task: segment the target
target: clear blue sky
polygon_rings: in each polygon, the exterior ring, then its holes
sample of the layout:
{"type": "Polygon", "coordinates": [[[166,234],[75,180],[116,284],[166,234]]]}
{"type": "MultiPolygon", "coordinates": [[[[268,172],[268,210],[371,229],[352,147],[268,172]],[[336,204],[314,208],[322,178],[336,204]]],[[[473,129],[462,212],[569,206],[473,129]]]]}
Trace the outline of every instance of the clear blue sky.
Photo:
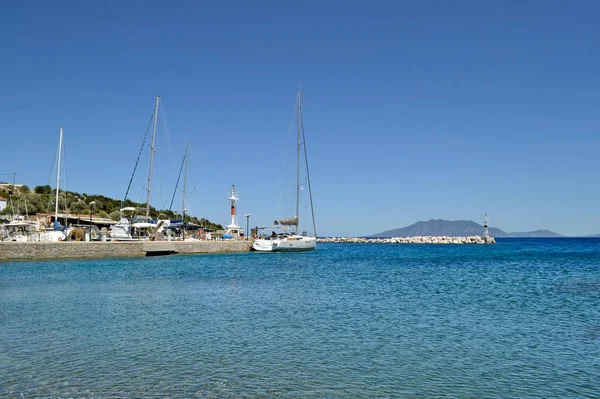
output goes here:
{"type": "MultiPolygon", "coordinates": [[[[1,147],[0,180],[10,180],[16,171],[17,181],[31,186],[52,184],[59,127],[64,125],[67,190],[123,197],[154,105],[155,94],[161,94],[165,118],[159,124],[153,202],[158,208],[168,204],[187,138],[192,146],[188,184],[193,192],[189,197],[188,212],[227,225],[228,219],[227,192],[234,183],[241,194],[239,213],[252,213],[251,224],[265,224],[282,215],[273,213],[280,171],[298,85],[303,81],[303,106],[319,235],[366,235],[432,218],[480,220],[487,211],[492,225],[511,232],[545,228],[569,235],[600,233],[599,185],[600,115],[600,4],[593,1],[513,1],[326,2],[236,1],[210,2],[104,1],[36,1],[5,4],[0,15],[0,117],[1,147]]],[[[148,150],[134,183],[132,199],[142,201],[148,150]]]]}

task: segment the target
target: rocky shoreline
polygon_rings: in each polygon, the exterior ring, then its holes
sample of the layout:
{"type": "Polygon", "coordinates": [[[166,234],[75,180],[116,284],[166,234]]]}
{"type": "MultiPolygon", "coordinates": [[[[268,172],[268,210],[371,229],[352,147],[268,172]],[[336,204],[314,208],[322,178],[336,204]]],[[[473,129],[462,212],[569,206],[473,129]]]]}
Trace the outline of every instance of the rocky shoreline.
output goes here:
{"type": "Polygon", "coordinates": [[[492,237],[476,236],[457,237],[445,236],[417,236],[413,237],[404,237],[382,238],[347,237],[335,237],[319,238],[317,242],[334,243],[378,243],[401,244],[494,244],[496,240],[492,237]]]}

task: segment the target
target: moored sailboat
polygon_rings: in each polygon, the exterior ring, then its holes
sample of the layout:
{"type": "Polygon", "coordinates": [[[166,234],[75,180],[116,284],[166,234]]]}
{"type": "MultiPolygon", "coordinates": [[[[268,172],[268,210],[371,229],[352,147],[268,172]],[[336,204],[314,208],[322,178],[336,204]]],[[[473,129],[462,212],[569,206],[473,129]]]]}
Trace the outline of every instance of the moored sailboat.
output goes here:
{"type": "Polygon", "coordinates": [[[56,242],[65,240],[67,236],[63,228],[58,223],[58,204],[60,185],[60,174],[62,150],[63,130],[61,126],[59,135],[57,176],[56,189],[55,224],[54,229],[42,228],[40,222],[28,220],[24,217],[19,215],[13,215],[12,220],[2,225],[3,232],[0,236],[0,241],[23,242],[31,241],[38,242],[52,241],[56,242]]]}
{"type": "MultiPolygon", "coordinates": [[[[146,208],[125,207],[120,209],[121,217],[118,223],[111,226],[109,237],[112,240],[122,241],[141,240],[146,240],[153,236],[161,225],[154,219],[150,218],[150,204],[152,183],[153,163],[155,148],[155,144],[159,102],[160,104],[160,96],[157,95],[153,119],[153,130],[150,157],[148,180],[146,208]],[[145,211],[145,215],[137,215],[127,216],[127,212],[135,212],[139,210],[145,211]]],[[[128,187],[127,192],[123,201],[124,203],[130,187],[128,187]]]]}
{"type": "MultiPolygon", "coordinates": [[[[306,149],[304,132],[302,120],[301,97],[301,90],[299,90],[297,96],[298,113],[297,117],[298,121],[297,134],[297,160],[295,215],[293,217],[275,220],[273,228],[273,233],[269,236],[265,236],[264,233],[255,239],[252,245],[252,250],[263,252],[283,252],[308,251],[316,249],[316,228],[312,198],[312,194],[306,149]],[[309,191],[311,212],[314,232],[314,236],[310,236],[304,232],[300,233],[299,228],[300,224],[299,215],[300,194],[301,186],[300,178],[301,174],[301,154],[303,145],[306,164],[306,172],[309,191]],[[284,230],[280,233],[276,233],[275,229],[284,230]]],[[[264,231],[266,227],[261,229],[264,231]]]]}
{"type": "Polygon", "coordinates": [[[57,163],[57,175],[56,190],[55,207],[54,226],[54,230],[47,230],[40,235],[40,241],[62,241],[68,236],[65,232],[63,227],[59,224],[58,220],[59,214],[58,215],[59,202],[60,180],[61,164],[62,152],[63,132],[63,128],[61,125],[59,136],[59,141],[57,163]]]}

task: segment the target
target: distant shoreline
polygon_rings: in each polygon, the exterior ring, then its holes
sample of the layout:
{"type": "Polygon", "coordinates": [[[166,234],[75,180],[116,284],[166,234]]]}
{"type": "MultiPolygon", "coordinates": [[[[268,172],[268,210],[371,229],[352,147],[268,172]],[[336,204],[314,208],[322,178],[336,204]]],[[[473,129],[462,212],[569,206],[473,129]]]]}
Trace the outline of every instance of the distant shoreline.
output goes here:
{"type": "Polygon", "coordinates": [[[392,237],[388,238],[370,237],[340,237],[322,238],[318,239],[318,242],[351,243],[379,243],[402,244],[494,244],[496,240],[492,237],[476,236],[465,236],[461,237],[451,236],[416,236],[412,237],[392,237]]]}
{"type": "MultiPolygon", "coordinates": [[[[349,237],[319,237],[317,242],[324,243],[383,243],[388,244],[392,243],[403,244],[482,244],[486,243],[482,236],[423,236],[401,237],[349,237]]],[[[600,237],[582,236],[561,236],[559,237],[490,237],[495,244],[499,241],[524,240],[556,239],[575,240],[579,240],[583,239],[590,240],[600,240],[600,237]]]]}

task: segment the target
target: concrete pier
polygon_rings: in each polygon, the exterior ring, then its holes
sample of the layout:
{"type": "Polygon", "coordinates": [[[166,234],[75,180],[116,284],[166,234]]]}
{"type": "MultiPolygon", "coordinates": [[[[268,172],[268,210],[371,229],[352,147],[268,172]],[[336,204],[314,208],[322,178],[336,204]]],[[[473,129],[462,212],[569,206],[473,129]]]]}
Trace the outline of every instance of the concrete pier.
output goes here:
{"type": "Polygon", "coordinates": [[[142,241],[112,242],[0,242],[0,261],[23,260],[81,258],[108,258],[137,257],[172,254],[198,254],[240,252],[249,252],[251,244],[249,241],[237,241],[174,241],[170,242],[160,241],[156,242],[142,241]]]}

